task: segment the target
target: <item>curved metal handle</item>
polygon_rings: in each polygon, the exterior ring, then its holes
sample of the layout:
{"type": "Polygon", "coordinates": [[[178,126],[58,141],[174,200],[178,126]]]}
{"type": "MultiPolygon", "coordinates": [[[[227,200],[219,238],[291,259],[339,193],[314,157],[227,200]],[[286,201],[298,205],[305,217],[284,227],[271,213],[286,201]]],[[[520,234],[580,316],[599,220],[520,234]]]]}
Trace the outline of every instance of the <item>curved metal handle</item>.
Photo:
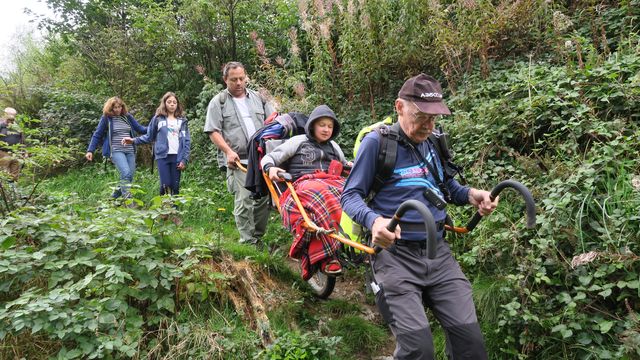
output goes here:
{"type": "MultiPolygon", "coordinates": [[[[520,193],[525,201],[527,221],[526,227],[531,228],[535,227],[536,219],[536,214],[535,203],[532,195],[528,188],[514,180],[505,180],[496,185],[492,190],[490,194],[490,197],[492,201],[496,198],[503,189],[510,187],[514,189],[520,193]]],[[[483,217],[478,211],[473,217],[466,226],[467,231],[472,231],[483,217]]]]}
{"type": "MultiPolygon", "coordinates": [[[[393,232],[400,220],[407,210],[415,210],[422,216],[426,231],[426,241],[427,255],[429,259],[433,259],[436,257],[437,243],[437,230],[433,216],[426,206],[422,203],[416,200],[408,200],[402,203],[387,226],[387,230],[393,232]]],[[[380,252],[382,248],[378,246],[375,246],[376,253],[380,252]]]]}
{"type": "Polygon", "coordinates": [[[247,173],[247,168],[239,161],[241,160],[236,160],[235,163],[236,165],[242,172],[247,173]]]}

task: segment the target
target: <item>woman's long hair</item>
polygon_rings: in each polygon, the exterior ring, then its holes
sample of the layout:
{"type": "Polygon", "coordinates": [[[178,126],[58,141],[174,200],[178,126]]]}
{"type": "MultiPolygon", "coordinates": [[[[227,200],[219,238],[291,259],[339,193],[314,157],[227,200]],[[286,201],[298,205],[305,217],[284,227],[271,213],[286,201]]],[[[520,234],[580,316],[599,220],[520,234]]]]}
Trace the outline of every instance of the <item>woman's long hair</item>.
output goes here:
{"type": "Polygon", "coordinates": [[[161,115],[167,117],[168,113],[166,107],[166,100],[171,97],[175,98],[177,102],[177,106],[174,115],[177,119],[178,118],[183,116],[183,108],[181,102],[173,92],[167,92],[162,96],[160,104],[156,111],[155,115],[157,116],[161,115]]]}
{"type": "Polygon", "coordinates": [[[128,109],[126,105],[122,99],[116,96],[108,99],[105,103],[103,107],[103,115],[108,116],[114,116],[119,115],[124,116],[128,113],[128,109]],[[119,114],[114,113],[113,109],[115,105],[121,105],[121,110],[119,114]]]}

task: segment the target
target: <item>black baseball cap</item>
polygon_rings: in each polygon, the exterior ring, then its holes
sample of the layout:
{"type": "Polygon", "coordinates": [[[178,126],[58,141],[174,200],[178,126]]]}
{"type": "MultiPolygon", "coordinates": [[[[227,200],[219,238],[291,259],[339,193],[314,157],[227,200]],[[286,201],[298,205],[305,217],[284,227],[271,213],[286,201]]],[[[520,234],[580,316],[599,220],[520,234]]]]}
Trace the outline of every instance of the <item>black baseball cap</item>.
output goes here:
{"type": "Polygon", "coordinates": [[[451,113],[443,100],[442,89],[440,84],[436,79],[431,76],[422,73],[409,79],[404,83],[398,94],[398,98],[413,102],[421,112],[428,114],[441,115],[450,115],[451,113]]]}

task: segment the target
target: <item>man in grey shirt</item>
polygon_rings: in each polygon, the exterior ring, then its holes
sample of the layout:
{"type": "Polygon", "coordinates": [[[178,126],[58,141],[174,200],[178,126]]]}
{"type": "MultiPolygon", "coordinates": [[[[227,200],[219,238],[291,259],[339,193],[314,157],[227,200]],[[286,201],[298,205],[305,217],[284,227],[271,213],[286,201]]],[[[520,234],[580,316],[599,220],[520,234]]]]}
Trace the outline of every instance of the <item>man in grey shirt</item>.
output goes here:
{"type": "Polygon", "coordinates": [[[274,107],[268,103],[256,92],[247,88],[248,79],[245,70],[244,65],[238,62],[228,62],[223,69],[223,79],[228,87],[216,95],[210,102],[208,106],[204,131],[223,154],[227,171],[227,188],[234,196],[234,214],[236,225],[240,234],[240,243],[257,243],[265,232],[269,215],[268,198],[264,197],[255,201],[250,197],[251,193],[244,188],[246,174],[237,167],[236,160],[246,165],[248,157],[247,149],[249,141],[255,132],[261,128],[265,119],[274,111],[274,107]]]}

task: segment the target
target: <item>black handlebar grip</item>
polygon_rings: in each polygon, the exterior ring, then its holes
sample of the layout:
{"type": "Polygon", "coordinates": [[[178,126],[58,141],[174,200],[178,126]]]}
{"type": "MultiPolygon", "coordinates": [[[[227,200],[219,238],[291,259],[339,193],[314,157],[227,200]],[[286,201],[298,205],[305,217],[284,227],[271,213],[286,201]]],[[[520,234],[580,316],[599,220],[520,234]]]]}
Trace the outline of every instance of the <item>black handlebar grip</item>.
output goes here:
{"type": "MultiPolygon", "coordinates": [[[[419,213],[423,219],[426,231],[427,255],[429,259],[433,259],[436,257],[437,243],[437,230],[433,216],[426,206],[422,203],[416,200],[407,200],[400,205],[395,214],[387,226],[387,230],[394,232],[399,221],[407,210],[413,209],[419,213]]],[[[377,248],[375,252],[379,252],[377,248]]]]}
{"type": "Polygon", "coordinates": [[[521,194],[525,202],[526,209],[527,221],[526,227],[531,228],[535,227],[536,219],[536,214],[535,203],[532,195],[528,188],[516,181],[512,180],[505,180],[498,184],[494,188],[491,192],[491,196],[492,200],[495,199],[502,190],[507,187],[511,187],[517,191],[521,194]]]}
{"type": "Polygon", "coordinates": [[[468,231],[472,231],[477,225],[483,217],[479,212],[476,212],[472,218],[466,226],[466,228],[468,231]]]}
{"type": "Polygon", "coordinates": [[[292,175],[290,173],[286,172],[279,172],[277,173],[278,177],[279,177],[286,181],[292,181],[292,175]]]}
{"type": "MultiPolygon", "coordinates": [[[[529,190],[525,186],[518,182],[513,180],[505,180],[496,185],[492,190],[490,194],[491,199],[493,202],[503,189],[510,187],[519,192],[522,196],[525,202],[526,208],[527,222],[526,227],[531,228],[535,227],[536,219],[535,203],[532,195],[529,190]]],[[[482,215],[478,212],[476,212],[465,228],[469,231],[472,231],[477,225],[482,218],[482,215]]]]}

